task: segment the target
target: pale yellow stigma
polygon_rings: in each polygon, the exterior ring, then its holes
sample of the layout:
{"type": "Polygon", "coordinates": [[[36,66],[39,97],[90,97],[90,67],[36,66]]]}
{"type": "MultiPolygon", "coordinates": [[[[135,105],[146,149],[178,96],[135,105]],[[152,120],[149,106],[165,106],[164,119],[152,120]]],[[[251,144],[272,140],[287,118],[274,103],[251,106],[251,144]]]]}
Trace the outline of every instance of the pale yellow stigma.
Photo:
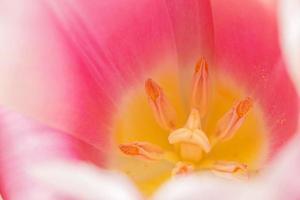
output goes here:
{"type": "Polygon", "coordinates": [[[192,109],[192,110],[187,121],[186,125],[182,128],[177,129],[170,134],[168,138],[169,143],[172,144],[179,144],[180,146],[179,145],[180,152],[182,159],[187,160],[194,161],[198,161],[201,159],[202,155],[202,150],[203,150],[207,153],[210,151],[211,147],[209,140],[206,135],[201,129],[201,123],[200,114],[198,110],[196,109],[192,109]]]}

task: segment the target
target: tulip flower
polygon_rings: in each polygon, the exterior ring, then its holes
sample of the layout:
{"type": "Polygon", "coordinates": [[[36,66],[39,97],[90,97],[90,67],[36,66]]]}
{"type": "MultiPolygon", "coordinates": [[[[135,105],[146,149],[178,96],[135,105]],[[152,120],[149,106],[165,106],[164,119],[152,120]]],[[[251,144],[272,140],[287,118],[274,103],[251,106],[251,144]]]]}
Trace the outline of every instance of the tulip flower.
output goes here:
{"type": "Polygon", "coordinates": [[[289,56],[290,48],[284,26],[279,23],[279,3],[274,1],[248,0],[244,1],[226,0],[144,0],[140,1],[128,0],[87,1],[79,0],[46,1],[30,0],[8,0],[1,2],[2,12],[0,31],[0,131],[1,143],[0,164],[0,192],[4,200],[37,199],[140,199],[148,198],[163,199],[299,199],[298,169],[300,156],[298,127],[299,101],[296,86],[289,74],[290,66],[296,66],[293,56],[289,56]]]}

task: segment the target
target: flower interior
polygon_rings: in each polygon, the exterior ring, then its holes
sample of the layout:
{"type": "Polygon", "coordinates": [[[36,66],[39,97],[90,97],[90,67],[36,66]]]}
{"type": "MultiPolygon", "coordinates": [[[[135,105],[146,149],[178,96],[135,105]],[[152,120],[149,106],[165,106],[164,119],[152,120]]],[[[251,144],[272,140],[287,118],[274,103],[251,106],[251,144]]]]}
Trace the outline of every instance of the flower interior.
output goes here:
{"type": "Polygon", "coordinates": [[[150,195],[165,181],[176,176],[181,176],[192,173],[198,174],[208,172],[224,178],[247,180],[256,175],[261,167],[266,157],[267,143],[265,137],[266,130],[260,108],[254,97],[247,93],[240,84],[236,83],[228,75],[216,76],[217,72],[211,69],[205,58],[201,58],[195,65],[194,69],[190,76],[190,81],[181,82],[176,73],[171,71],[153,73],[153,76],[146,79],[144,85],[139,85],[135,87],[124,97],[115,121],[114,138],[115,147],[110,160],[110,168],[124,172],[133,180],[145,195],[150,195]],[[188,84],[187,89],[183,87],[188,84]]]}

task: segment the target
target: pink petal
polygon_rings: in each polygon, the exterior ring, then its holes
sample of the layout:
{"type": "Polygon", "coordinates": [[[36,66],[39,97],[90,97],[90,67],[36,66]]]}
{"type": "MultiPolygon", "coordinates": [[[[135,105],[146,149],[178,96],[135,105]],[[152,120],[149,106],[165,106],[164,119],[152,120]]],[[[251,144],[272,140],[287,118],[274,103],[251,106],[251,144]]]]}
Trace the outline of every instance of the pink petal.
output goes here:
{"type": "Polygon", "coordinates": [[[203,56],[208,59],[212,57],[214,43],[213,39],[213,28],[212,24],[213,22],[211,10],[211,6],[209,1],[201,0],[179,0],[175,1],[171,0],[166,0],[169,16],[171,20],[173,28],[173,32],[175,40],[177,52],[179,66],[186,68],[192,66],[192,69],[201,56],[203,56]]]}
{"type": "Polygon", "coordinates": [[[56,199],[61,196],[33,180],[31,176],[26,173],[28,169],[36,165],[60,159],[65,160],[88,160],[95,163],[101,164],[101,161],[96,150],[89,146],[63,133],[36,123],[29,119],[27,119],[18,114],[1,109],[0,112],[0,145],[1,149],[0,154],[0,174],[1,178],[0,185],[0,190],[3,197],[5,199],[19,200],[24,198],[32,200],[39,199],[56,199]]]}
{"type": "Polygon", "coordinates": [[[255,98],[262,107],[270,129],[270,137],[271,154],[275,153],[281,146],[293,136],[296,130],[298,113],[299,112],[298,103],[298,97],[294,87],[290,80],[286,70],[285,64],[282,60],[282,55],[278,40],[279,41],[277,14],[276,5],[275,1],[266,1],[250,0],[246,1],[224,0],[212,0],[212,9],[214,22],[216,65],[218,69],[231,75],[241,85],[247,88],[249,95],[255,96],[255,98]]]}
{"type": "Polygon", "coordinates": [[[156,69],[176,71],[179,61],[180,65],[204,50],[211,43],[211,22],[210,7],[208,0],[190,1],[167,2],[155,0],[129,2],[124,0],[98,1],[94,0],[88,1],[79,0],[71,1],[46,1],[47,3],[35,0],[26,1],[8,0],[3,3],[5,7],[0,30],[0,52],[5,56],[0,62],[0,102],[8,106],[37,119],[51,126],[67,132],[103,150],[107,145],[107,139],[112,118],[118,108],[118,104],[123,94],[133,85],[138,84],[142,85],[151,72],[156,69]]]}
{"type": "Polygon", "coordinates": [[[179,76],[181,80],[180,85],[181,85],[183,97],[186,98],[190,95],[188,89],[192,83],[190,82],[193,71],[196,64],[203,55],[207,60],[211,61],[213,54],[214,39],[213,28],[213,22],[210,2],[205,0],[175,0],[177,1],[170,0],[166,0],[168,11],[173,27],[173,35],[176,46],[177,52],[177,57],[178,63],[180,70],[179,76]]]}
{"type": "Polygon", "coordinates": [[[73,134],[79,138],[84,139],[83,131],[88,132],[90,138],[95,137],[97,144],[102,143],[105,135],[95,131],[99,128],[99,122],[107,122],[106,116],[100,115],[100,110],[95,108],[99,105],[99,98],[96,98],[98,90],[91,77],[88,71],[79,61],[74,55],[60,31],[54,23],[47,10],[41,1],[30,0],[30,1],[7,0],[0,3],[3,9],[0,26],[0,52],[3,57],[0,62],[0,102],[18,111],[26,114],[56,128],[73,134]],[[103,140],[98,138],[102,136],[103,140]]]}

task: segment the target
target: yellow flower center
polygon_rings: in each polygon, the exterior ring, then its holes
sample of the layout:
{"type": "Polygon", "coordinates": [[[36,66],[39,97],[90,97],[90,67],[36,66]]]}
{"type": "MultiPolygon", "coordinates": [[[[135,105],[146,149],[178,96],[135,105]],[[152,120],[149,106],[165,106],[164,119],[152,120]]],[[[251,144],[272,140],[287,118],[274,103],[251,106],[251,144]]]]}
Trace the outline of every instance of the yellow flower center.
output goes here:
{"type": "Polygon", "coordinates": [[[259,170],[265,152],[266,144],[264,137],[265,129],[262,123],[262,117],[259,111],[259,106],[255,104],[253,98],[246,95],[237,87],[233,86],[227,78],[219,79],[209,75],[209,65],[202,57],[196,65],[191,82],[191,89],[189,102],[182,101],[177,79],[175,74],[163,74],[155,80],[147,78],[144,88],[137,88],[125,99],[115,123],[115,139],[118,145],[111,157],[110,168],[121,170],[134,180],[139,187],[146,195],[150,195],[159,185],[172,176],[182,175],[207,171],[221,177],[236,179],[248,179],[259,170]]]}

